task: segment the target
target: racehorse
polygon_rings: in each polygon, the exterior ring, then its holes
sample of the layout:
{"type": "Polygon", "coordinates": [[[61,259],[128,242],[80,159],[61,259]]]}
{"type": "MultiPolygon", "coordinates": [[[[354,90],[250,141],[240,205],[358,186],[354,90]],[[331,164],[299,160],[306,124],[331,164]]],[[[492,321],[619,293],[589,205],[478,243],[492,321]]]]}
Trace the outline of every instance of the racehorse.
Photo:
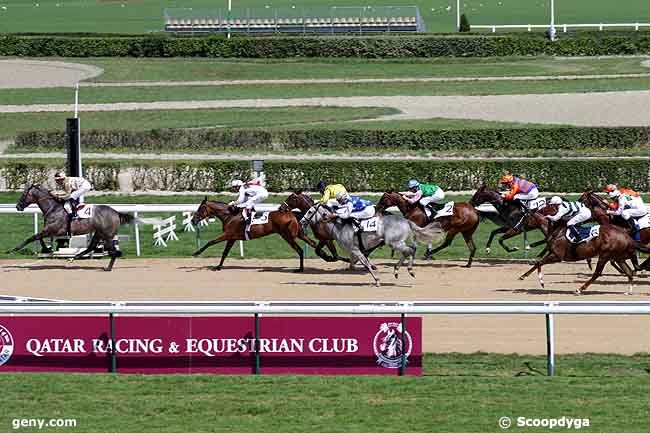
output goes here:
{"type": "Polygon", "coordinates": [[[633,272],[625,261],[636,256],[636,251],[650,252],[649,248],[643,247],[633,240],[623,228],[609,224],[601,225],[598,236],[588,241],[578,244],[573,244],[568,241],[565,235],[566,229],[566,221],[560,220],[552,230],[549,220],[539,213],[533,213],[528,216],[529,224],[542,230],[547,239],[550,254],[538,260],[534,266],[519,278],[523,280],[537,269],[541,287],[544,288],[542,266],[563,261],[574,262],[598,256],[598,261],[591,278],[576,290],[576,294],[580,294],[585,290],[601,275],[605,265],[610,261],[616,264],[628,277],[629,289],[627,294],[631,294],[632,290],[633,272]]]}
{"type": "MultiPolygon", "coordinates": [[[[110,261],[104,271],[111,271],[116,259],[122,256],[122,252],[116,249],[113,239],[121,225],[132,223],[141,224],[160,224],[161,220],[153,218],[135,218],[130,215],[118,212],[106,205],[94,205],[93,214],[90,218],[76,219],[71,222],[70,229],[71,235],[80,235],[94,233],[88,248],[75,256],[71,260],[78,259],[92,252],[100,241],[104,241],[104,247],[109,253],[110,261]]],[[[68,215],[64,208],[61,199],[52,195],[48,190],[36,183],[26,188],[16,206],[17,210],[22,211],[30,205],[35,204],[39,207],[44,217],[45,224],[42,231],[30,237],[8,252],[10,253],[17,252],[33,241],[40,241],[44,238],[55,236],[66,236],[68,225],[68,215]]]]}
{"type": "Polygon", "coordinates": [[[394,215],[377,215],[375,231],[362,231],[361,236],[361,242],[363,246],[359,245],[359,238],[352,224],[347,221],[338,222],[334,213],[325,205],[319,204],[309,209],[304,218],[311,223],[324,221],[338,243],[350,253],[351,260],[356,259],[370,272],[377,286],[380,286],[379,278],[363,251],[384,243],[394,250],[400,252],[402,256],[394,268],[394,277],[398,277],[400,266],[408,259],[407,269],[410,275],[414,278],[413,267],[416,245],[412,242],[414,237],[416,241],[423,243],[434,243],[442,237],[442,229],[438,223],[433,223],[421,228],[411,221],[407,220],[400,216],[394,215]]]}
{"type": "MultiPolygon", "coordinates": [[[[209,241],[201,248],[192,254],[195,258],[208,248],[221,242],[227,241],[219,265],[214,269],[221,270],[224,262],[236,240],[244,240],[245,222],[240,209],[223,202],[209,201],[206,196],[199,206],[192,219],[192,224],[197,225],[201,220],[212,217],[217,217],[222,223],[223,233],[214,239],[209,241]]],[[[299,254],[300,266],[296,272],[304,272],[304,254],[302,249],[296,242],[297,237],[316,249],[316,243],[305,235],[295,215],[291,211],[279,210],[268,213],[268,222],[261,224],[252,224],[250,231],[250,239],[260,238],[272,234],[278,234],[299,254]]]]}
{"type": "MultiPolygon", "coordinates": [[[[482,218],[487,218],[499,227],[491,232],[485,248],[488,255],[491,250],[491,244],[495,236],[500,233],[503,233],[498,242],[508,254],[518,251],[518,247],[509,247],[503,242],[506,240],[533,229],[527,222],[526,214],[517,203],[510,201],[505,201],[499,192],[488,188],[483,184],[475,193],[470,202],[477,207],[485,203],[489,203],[497,210],[497,214],[489,212],[479,212],[482,218]]],[[[529,245],[532,248],[545,244],[545,239],[529,245]]]]}
{"type": "MultiPolygon", "coordinates": [[[[339,256],[333,241],[335,241],[324,222],[315,223],[309,224],[318,241],[315,252],[318,256],[329,262],[333,262],[339,260],[349,262],[349,259],[339,256]],[[331,257],[322,251],[325,246],[328,248],[332,255],[331,257]]],[[[313,200],[309,195],[303,194],[300,190],[293,193],[281,204],[280,209],[287,211],[298,208],[303,216],[314,204],[313,200]]]]}
{"type": "MultiPolygon", "coordinates": [[[[443,216],[435,219],[440,225],[442,229],[446,234],[444,242],[434,249],[428,248],[424,259],[430,259],[436,253],[450,245],[457,234],[461,233],[470,252],[468,262],[464,267],[471,267],[476,248],[473,239],[473,235],[479,223],[479,215],[472,205],[468,203],[455,203],[452,216],[443,216]]],[[[416,204],[410,204],[397,192],[390,191],[384,193],[380,199],[376,209],[383,213],[388,207],[396,206],[406,218],[421,227],[427,226],[431,222],[422,208],[416,204]]]]}

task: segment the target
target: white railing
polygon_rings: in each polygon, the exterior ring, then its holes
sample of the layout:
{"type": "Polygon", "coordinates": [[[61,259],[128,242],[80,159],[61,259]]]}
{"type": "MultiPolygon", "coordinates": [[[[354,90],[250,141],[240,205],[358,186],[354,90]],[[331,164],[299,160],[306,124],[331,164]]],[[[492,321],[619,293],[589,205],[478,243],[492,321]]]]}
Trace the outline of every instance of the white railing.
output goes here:
{"type": "MultiPolygon", "coordinates": [[[[108,204],[107,205],[119,212],[126,213],[131,213],[137,218],[139,214],[152,213],[176,213],[189,212],[193,213],[198,209],[198,205],[194,204],[189,205],[184,204],[108,204]]],[[[18,211],[15,204],[0,204],[0,214],[32,214],[34,223],[34,234],[39,233],[39,216],[41,213],[40,209],[34,205],[29,206],[23,211],[18,211]]],[[[136,256],[141,256],[141,249],[140,230],[139,225],[134,224],[134,231],[136,246],[136,256]]],[[[277,210],[280,206],[276,204],[262,204],[256,206],[256,210],[264,212],[277,210]]],[[[240,256],[244,258],[244,242],[240,240],[240,256]]],[[[197,244],[201,233],[197,229],[197,244]]]]}
{"type": "Polygon", "coordinates": [[[475,314],[524,314],[545,315],[546,323],[547,366],[549,376],[555,373],[554,322],[554,314],[581,314],[615,315],[650,314],[650,302],[640,301],[486,301],[296,301],[98,301],[22,301],[0,302],[0,315],[29,314],[46,315],[69,314],[82,314],[109,315],[109,319],[112,323],[115,314],[132,314],[141,315],[154,314],[171,315],[178,314],[201,315],[226,314],[255,314],[256,328],[258,330],[260,314],[338,314],[359,315],[392,314],[401,315],[403,325],[406,315],[475,314]]]}
{"type": "MultiPolygon", "coordinates": [[[[646,27],[650,27],[650,23],[600,23],[596,24],[559,24],[555,25],[555,29],[561,29],[565,33],[572,28],[595,28],[601,31],[607,28],[633,28],[637,31],[641,28],[646,27]]],[[[543,24],[539,25],[531,24],[515,24],[513,25],[471,25],[471,29],[490,29],[494,34],[497,30],[508,29],[526,29],[530,32],[534,29],[548,29],[550,24],[543,24]]]]}

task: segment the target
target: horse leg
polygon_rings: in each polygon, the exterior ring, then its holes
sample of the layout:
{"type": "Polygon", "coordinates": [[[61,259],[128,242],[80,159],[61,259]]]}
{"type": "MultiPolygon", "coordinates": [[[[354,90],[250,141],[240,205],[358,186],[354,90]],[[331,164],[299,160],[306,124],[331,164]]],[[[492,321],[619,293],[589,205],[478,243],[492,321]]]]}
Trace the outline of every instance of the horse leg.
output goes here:
{"type": "Polygon", "coordinates": [[[542,245],[547,244],[547,240],[546,239],[542,239],[542,240],[537,241],[530,244],[529,245],[531,249],[542,245]]]}
{"type": "Polygon", "coordinates": [[[298,253],[299,257],[300,264],[299,268],[294,272],[304,272],[304,256],[303,249],[296,243],[294,238],[288,233],[280,233],[287,243],[298,253]]]}
{"type": "Polygon", "coordinates": [[[596,268],[591,278],[578,289],[576,290],[576,294],[579,295],[585,290],[601,275],[603,270],[605,266],[609,261],[609,259],[599,256],[596,268]]]}
{"type": "Polygon", "coordinates": [[[221,270],[224,262],[230,251],[235,242],[235,240],[228,240],[225,247],[221,257],[220,262],[215,268],[215,270],[221,270]]]}
{"type": "MultiPolygon", "coordinates": [[[[413,253],[412,247],[408,245],[402,240],[399,243],[391,245],[392,250],[401,252],[401,256],[394,268],[394,275],[397,280],[398,277],[399,269],[403,264],[406,260],[406,259],[411,257],[413,253]]],[[[409,263],[409,272],[412,276],[412,268],[409,263]]]]}
{"type": "Polygon", "coordinates": [[[92,252],[96,248],[100,238],[97,233],[94,233],[89,245],[86,249],[79,253],[69,260],[71,262],[80,258],[92,252]]]}
{"type": "Polygon", "coordinates": [[[14,248],[6,252],[7,254],[11,254],[15,252],[19,251],[26,247],[27,245],[36,240],[41,241],[44,236],[45,238],[45,232],[43,231],[30,237],[14,248]]]}
{"type": "Polygon", "coordinates": [[[543,275],[541,269],[543,265],[559,262],[559,258],[554,254],[552,253],[539,260],[533,265],[531,269],[519,277],[519,280],[523,280],[526,278],[536,270],[538,270],[538,277],[543,278],[543,275]]]}
{"type": "Polygon", "coordinates": [[[461,234],[463,235],[466,244],[470,252],[470,255],[467,264],[463,267],[470,268],[475,254],[476,252],[476,248],[475,244],[473,240],[473,232],[466,232],[461,234]]]}
{"type": "Polygon", "coordinates": [[[228,240],[228,236],[226,233],[222,233],[221,235],[214,239],[208,242],[202,247],[198,250],[193,253],[193,257],[197,257],[198,256],[202,253],[208,248],[223,241],[228,240]]]}
{"type": "Polygon", "coordinates": [[[39,242],[41,246],[41,253],[47,254],[52,253],[52,249],[45,244],[44,239],[40,238],[42,239],[39,239],[39,242]]]}
{"type": "Polygon", "coordinates": [[[513,229],[509,229],[504,235],[499,238],[499,243],[506,252],[511,253],[518,251],[520,249],[517,247],[510,247],[506,245],[505,245],[504,241],[520,234],[521,234],[521,231],[513,229]]]}
{"type": "Polygon", "coordinates": [[[632,293],[633,276],[634,272],[624,260],[622,260],[618,262],[618,263],[623,270],[628,279],[628,291],[624,294],[628,295],[631,295],[632,293]]]}
{"type": "Polygon", "coordinates": [[[334,262],[338,260],[335,253],[331,256],[323,252],[323,246],[326,244],[322,241],[319,241],[315,249],[315,254],[322,259],[327,262],[334,262]]]}
{"type": "Polygon", "coordinates": [[[103,237],[104,243],[104,248],[107,249],[110,257],[109,265],[103,270],[108,272],[112,271],[115,262],[117,258],[122,256],[122,252],[117,250],[113,240],[113,236],[103,237]]]}
{"type": "Polygon", "coordinates": [[[415,275],[413,271],[414,262],[417,248],[418,247],[414,244],[410,246],[411,250],[407,267],[409,273],[411,277],[415,278],[415,275]]]}
{"type": "Polygon", "coordinates": [[[495,236],[500,233],[505,233],[508,229],[505,227],[499,227],[491,232],[485,247],[486,254],[490,254],[491,252],[491,243],[492,243],[495,236]]]}
{"type": "Polygon", "coordinates": [[[428,257],[429,258],[433,258],[433,255],[438,252],[446,248],[451,244],[457,233],[457,232],[451,233],[453,232],[448,232],[443,243],[431,251],[427,251],[428,257]]]}
{"type": "Polygon", "coordinates": [[[365,255],[357,248],[350,249],[351,256],[351,263],[353,257],[364,266],[372,276],[374,280],[375,286],[379,287],[380,285],[379,276],[375,272],[372,267],[372,265],[365,255]]]}

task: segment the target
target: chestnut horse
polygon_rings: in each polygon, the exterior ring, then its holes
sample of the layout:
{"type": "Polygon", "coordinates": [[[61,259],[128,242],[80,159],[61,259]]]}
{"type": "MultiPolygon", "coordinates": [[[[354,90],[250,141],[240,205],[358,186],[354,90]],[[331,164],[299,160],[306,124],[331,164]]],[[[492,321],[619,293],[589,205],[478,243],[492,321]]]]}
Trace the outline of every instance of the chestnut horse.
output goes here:
{"type": "MultiPolygon", "coordinates": [[[[436,219],[440,224],[443,230],[446,234],[444,242],[433,250],[429,248],[425,254],[425,258],[431,258],[436,253],[450,245],[457,234],[461,233],[470,252],[470,256],[465,267],[471,267],[476,248],[473,239],[473,235],[477,228],[480,220],[478,213],[472,204],[468,203],[455,203],[453,213],[451,216],[440,217],[436,219]]],[[[397,206],[400,210],[404,217],[413,222],[420,227],[424,227],[430,222],[424,211],[419,205],[408,203],[399,193],[390,191],[383,194],[377,205],[377,211],[384,212],[388,207],[397,206]]]]}
{"type": "MultiPolygon", "coordinates": [[[[222,223],[223,233],[216,238],[208,242],[201,248],[192,254],[195,258],[208,248],[221,242],[227,241],[219,264],[215,270],[220,270],[235,241],[245,239],[244,235],[245,223],[240,209],[230,206],[226,202],[208,201],[206,197],[199,206],[192,219],[192,224],[197,225],[201,220],[212,217],[217,217],[222,223]]],[[[302,249],[296,242],[297,237],[316,249],[316,243],[305,235],[295,215],[289,211],[279,210],[270,212],[266,223],[252,225],[250,231],[250,238],[254,239],[277,233],[299,254],[300,266],[297,272],[304,272],[304,254],[302,249]]]]}
{"type": "Polygon", "coordinates": [[[563,261],[574,262],[598,256],[598,261],[591,278],[576,290],[576,294],[580,294],[585,290],[601,275],[605,265],[610,261],[617,264],[624,272],[628,278],[629,288],[627,294],[631,294],[632,290],[633,272],[624,260],[635,258],[637,249],[647,253],[650,249],[640,245],[629,236],[625,230],[620,227],[609,224],[600,225],[599,236],[586,242],[575,244],[570,243],[566,238],[566,222],[562,219],[551,229],[549,220],[539,213],[530,213],[527,219],[529,224],[541,229],[547,238],[550,254],[538,260],[532,268],[521,276],[521,281],[529,276],[533,271],[537,270],[541,287],[544,288],[542,266],[563,261]]]}

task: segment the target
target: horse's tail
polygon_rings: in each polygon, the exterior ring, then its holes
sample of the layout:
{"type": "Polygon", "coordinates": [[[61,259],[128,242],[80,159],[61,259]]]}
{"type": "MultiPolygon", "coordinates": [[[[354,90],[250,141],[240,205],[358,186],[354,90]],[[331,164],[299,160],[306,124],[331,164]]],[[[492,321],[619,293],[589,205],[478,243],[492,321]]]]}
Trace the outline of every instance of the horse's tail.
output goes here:
{"type": "Polygon", "coordinates": [[[412,221],[408,221],[409,224],[417,242],[424,244],[433,244],[438,242],[444,237],[445,233],[441,226],[439,222],[436,221],[431,223],[424,227],[420,227],[412,221]]]}
{"type": "Polygon", "coordinates": [[[160,218],[137,218],[129,214],[119,213],[120,225],[131,224],[141,225],[145,224],[152,225],[163,225],[164,221],[160,218]]]}

